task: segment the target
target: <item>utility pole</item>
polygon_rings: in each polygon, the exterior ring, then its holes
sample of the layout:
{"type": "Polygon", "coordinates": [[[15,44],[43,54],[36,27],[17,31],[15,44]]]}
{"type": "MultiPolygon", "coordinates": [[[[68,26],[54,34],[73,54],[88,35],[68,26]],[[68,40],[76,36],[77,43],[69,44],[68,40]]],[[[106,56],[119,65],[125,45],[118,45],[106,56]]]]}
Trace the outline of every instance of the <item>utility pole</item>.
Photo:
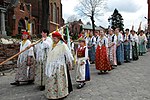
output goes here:
{"type": "Polygon", "coordinates": [[[40,0],[38,0],[38,34],[40,34],[40,0]]]}

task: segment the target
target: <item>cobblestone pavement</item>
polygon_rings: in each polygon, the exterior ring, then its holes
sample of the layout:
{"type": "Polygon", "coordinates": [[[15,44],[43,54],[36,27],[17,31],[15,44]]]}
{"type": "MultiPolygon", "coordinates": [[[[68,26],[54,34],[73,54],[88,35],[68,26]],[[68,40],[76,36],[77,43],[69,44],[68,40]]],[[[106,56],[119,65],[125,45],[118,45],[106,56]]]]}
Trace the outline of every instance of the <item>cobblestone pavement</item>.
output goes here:
{"type": "MultiPolygon", "coordinates": [[[[78,90],[77,88],[76,90],[76,84],[74,78],[74,71],[71,72],[72,79],[74,90],[65,100],[150,100],[150,52],[143,56],[137,61],[133,61],[130,63],[126,63],[118,67],[107,74],[100,75],[96,74],[99,72],[95,69],[94,65],[91,65],[91,81],[87,82],[86,86],[82,89],[78,90]]],[[[7,74],[7,76],[0,76],[0,100],[47,100],[44,95],[44,92],[42,92],[38,90],[36,85],[29,85],[17,86],[19,87],[9,85],[10,82],[13,82],[14,78],[14,74],[7,74]]]]}

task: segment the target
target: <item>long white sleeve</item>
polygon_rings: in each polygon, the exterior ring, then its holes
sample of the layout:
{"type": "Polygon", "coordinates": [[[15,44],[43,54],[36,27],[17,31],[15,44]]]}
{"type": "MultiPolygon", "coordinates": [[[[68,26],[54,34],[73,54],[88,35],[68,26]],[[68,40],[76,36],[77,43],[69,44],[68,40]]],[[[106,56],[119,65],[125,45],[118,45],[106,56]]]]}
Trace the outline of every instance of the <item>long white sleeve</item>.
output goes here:
{"type": "Polygon", "coordinates": [[[93,41],[93,45],[96,45],[96,39],[93,35],[92,40],[93,40],[92,43],[93,41]]]}
{"type": "Polygon", "coordinates": [[[88,48],[86,46],[85,53],[85,58],[88,59],[88,48]]]}
{"type": "Polygon", "coordinates": [[[123,42],[123,36],[120,32],[120,41],[123,42]]]}
{"type": "Polygon", "coordinates": [[[138,43],[139,43],[138,35],[136,33],[134,37],[135,38],[135,42],[138,43]]]}
{"type": "Polygon", "coordinates": [[[52,39],[49,37],[48,36],[46,40],[42,42],[42,49],[49,48],[51,45],[52,47],[52,39]]]}
{"type": "Polygon", "coordinates": [[[144,33],[144,40],[147,42],[148,41],[146,35],[144,33]]]}
{"type": "Polygon", "coordinates": [[[117,36],[115,34],[113,43],[116,44],[117,42],[117,36]]]}
{"type": "Polygon", "coordinates": [[[108,47],[108,40],[105,36],[105,46],[108,47]]]}

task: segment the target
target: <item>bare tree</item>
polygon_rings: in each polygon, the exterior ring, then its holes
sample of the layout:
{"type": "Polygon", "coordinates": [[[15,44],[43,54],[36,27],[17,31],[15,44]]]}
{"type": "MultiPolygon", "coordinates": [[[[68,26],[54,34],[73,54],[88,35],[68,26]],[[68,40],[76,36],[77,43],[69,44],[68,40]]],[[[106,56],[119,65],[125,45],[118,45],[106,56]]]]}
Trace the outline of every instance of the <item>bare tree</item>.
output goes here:
{"type": "Polygon", "coordinates": [[[77,16],[75,15],[70,15],[72,16],[68,17],[67,22],[72,22],[77,21],[77,16]]]}
{"type": "Polygon", "coordinates": [[[106,3],[107,0],[80,0],[80,2],[78,6],[77,5],[76,9],[81,16],[84,16],[89,17],[92,23],[93,33],[95,32],[95,18],[96,16],[100,16],[102,14],[102,10],[105,9],[106,3]]]}

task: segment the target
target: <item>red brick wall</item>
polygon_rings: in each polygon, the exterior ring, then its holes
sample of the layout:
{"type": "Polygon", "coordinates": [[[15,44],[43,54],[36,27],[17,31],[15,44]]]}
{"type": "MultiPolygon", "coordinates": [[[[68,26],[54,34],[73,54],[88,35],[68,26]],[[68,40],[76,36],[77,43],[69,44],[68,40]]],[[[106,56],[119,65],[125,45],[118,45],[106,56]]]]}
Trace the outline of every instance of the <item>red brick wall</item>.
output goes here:
{"type": "MultiPolygon", "coordinates": [[[[19,46],[20,48],[19,44],[0,44],[0,52],[1,50],[0,55],[0,63],[12,56],[19,52],[19,46]]],[[[13,63],[13,65],[11,62],[11,65],[7,65],[7,64],[2,65],[2,66],[7,67],[14,67],[12,66],[16,67],[17,57],[11,60],[13,63]]],[[[0,69],[1,71],[1,67],[0,69]]],[[[4,69],[6,69],[5,67],[4,69]]]]}
{"type": "MultiPolygon", "coordinates": [[[[53,8],[51,8],[55,5],[53,4],[56,3],[57,9],[57,24],[59,24],[59,28],[60,27],[64,25],[64,22],[62,16],[62,7],[61,0],[50,0],[50,21],[53,22],[53,8]]],[[[50,32],[54,31],[55,30],[57,26],[51,23],[50,24],[50,32]]]]}
{"type": "MultiPolygon", "coordinates": [[[[52,20],[53,18],[53,9],[52,8],[54,3],[56,3],[57,8],[59,11],[57,13],[58,17],[57,18],[58,22],[57,25],[58,23],[61,27],[64,23],[62,16],[62,7],[61,0],[50,0],[49,6],[50,8],[49,7],[50,15],[49,17],[50,21],[54,21],[52,20]]],[[[32,7],[32,16],[33,16],[38,19],[38,12],[39,14],[40,15],[42,14],[42,4],[40,0],[39,5],[40,3],[39,7],[40,6],[38,9],[38,0],[23,0],[27,3],[31,3],[32,7]]],[[[49,27],[50,25],[49,29],[50,27],[50,32],[54,31],[56,29],[56,25],[51,23],[50,23],[49,27]]],[[[40,22],[41,22],[42,19],[41,18],[43,16],[40,16],[40,22]]],[[[41,25],[40,23],[38,24],[37,23],[37,28],[38,28],[38,25],[41,25]]],[[[37,32],[38,29],[37,29],[36,29],[37,32]]]]}
{"type": "Polygon", "coordinates": [[[9,12],[8,17],[9,21],[8,22],[8,26],[9,24],[12,30],[12,34],[14,37],[17,33],[18,35],[18,23],[20,19],[26,20],[25,19],[25,17],[27,17],[31,19],[32,19],[32,16],[28,13],[31,12],[27,10],[29,9],[27,9],[25,3],[23,3],[24,5],[24,11],[19,9],[21,8],[20,7],[21,3],[19,2],[17,6],[15,8],[11,8],[13,9],[9,12]],[[16,17],[16,20],[13,20],[13,15],[17,16],[16,17]]]}
{"type": "MultiPolygon", "coordinates": [[[[12,30],[12,34],[14,37],[17,33],[18,35],[18,23],[20,19],[25,19],[25,17],[29,17],[29,15],[30,15],[28,10],[27,9],[25,5],[24,10],[25,11],[21,11],[20,8],[20,4],[22,3],[18,3],[18,5],[14,8],[12,8],[8,15],[8,20],[9,18],[8,24],[11,28],[12,30]],[[17,20],[14,20],[12,19],[12,18],[15,13],[16,19],[17,20]],[[15,25],[14,22],[14,21],[15,21],[15,25]]],[[[31,23],[34,19],[35,23],[34,28],[36,28],[32,30],[34,31],[33,33],[37,34],[41,32],[40,28],[41,26],[40,27],[41,23],[40,25],[42,19],[40,18],[43,16],[39,16],[39,20],[38,19],[38,15],[41,15],[42,13],[42,5],[41,0],[39,1],[41,2],[37,2],[40,0],[21,0],[19,1],[25,3],[23,4],[30,3],[31,5],[31,15],[30,17],[31,23]],[[39,21],[39,23],[37,22],[39,21]]],[[[59,28],[61,26],[63,26],[64,22],[63,18],[62,17],[62,7],[61,0],[50,0],[50,8],[49,8],[50,10],[49,9],[50,13],[50,21],[52,21],[53,17],[52,19],[53,13],[53,9],[51,7],[54,7],[52,6],[51,5],[52,3],[53,5],[55,1],[57,8],[57,24],[59,24],[59,28]]],[[[50,27],[50,32],[54,31],[56,29],[56,25],[51,23],[50,22],[49,29],[50,27]]]]}

